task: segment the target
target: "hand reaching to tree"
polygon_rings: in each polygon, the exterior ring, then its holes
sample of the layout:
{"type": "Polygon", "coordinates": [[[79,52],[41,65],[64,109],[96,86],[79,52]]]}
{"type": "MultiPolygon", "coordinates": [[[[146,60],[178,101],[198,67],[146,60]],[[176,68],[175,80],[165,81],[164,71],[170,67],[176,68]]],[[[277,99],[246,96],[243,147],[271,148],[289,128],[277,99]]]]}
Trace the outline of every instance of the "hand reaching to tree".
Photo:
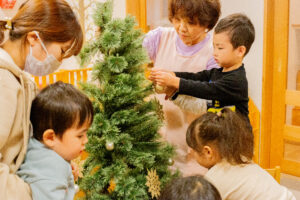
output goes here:
{"type": "Polygon", "coordinates": [[[79,173],[79,168],[76,163],[75,163],[71,161],[71,163],[72,173],[74,177],[74,178],[75,183],[78,179],[79,175],[80,171],[79,173]]]}
{"type": "Polygon", "coordinates": [[[153,81],[154,83],[159,85],[163,87],[168,87],[173,88],[177,90],[179,87],[180,78],[176,77],[175,73],[171,71],[159,69],[152,69],[151,73],[150,74],[149,79],[153,81]]]}

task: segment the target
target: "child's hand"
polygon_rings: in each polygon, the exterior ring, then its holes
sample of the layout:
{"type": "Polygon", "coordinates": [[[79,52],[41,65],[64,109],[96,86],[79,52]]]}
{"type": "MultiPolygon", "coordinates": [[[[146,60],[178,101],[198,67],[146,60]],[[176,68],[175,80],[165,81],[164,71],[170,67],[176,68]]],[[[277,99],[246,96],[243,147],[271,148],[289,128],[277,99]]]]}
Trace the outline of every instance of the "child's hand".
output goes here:
{"type": "Polygon", "coordinates": [[[153,75],[157,72],[165,72],[170,74],[174,76],[176,76],[174,72],[168,70],[162,69],[151,69],[150,76],[149,75],[149,80],[154,81],[155,81],[153,75]]]}
{"type": "Polygon", "coordinates": [[[76,163],[75,165],[75,163],[71,161],[71,163],[72,173],[74,177],[74,178],[75,183],[78,179],[79,175],[80,171],[79,173],[79,169],[77,165],[76,163]]]}
{"type": "Polygon", "coordinates": [[[175,76],[175,73],[170,71],[164,70],[152,70],[151,74],[150,75],[150,80],[151,80],[155,83],[164,87],[172,87],[176,89],[180,88],[179,87],[180,78],[179,80],[179,78],[175,76]]]}

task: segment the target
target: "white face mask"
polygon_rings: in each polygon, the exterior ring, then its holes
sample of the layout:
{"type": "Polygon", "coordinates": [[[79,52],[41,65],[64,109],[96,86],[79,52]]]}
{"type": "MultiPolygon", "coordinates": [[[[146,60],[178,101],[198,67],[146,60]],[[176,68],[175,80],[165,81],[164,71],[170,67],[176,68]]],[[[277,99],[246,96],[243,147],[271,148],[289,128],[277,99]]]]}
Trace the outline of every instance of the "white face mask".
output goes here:
{"type": "Polygon", "coordinates": [[[30,51],[26,58],[25,66],[24,71],[36,76],[42,76],[50,74],[57,70],[58,68],[61,64],[53,55],[49,55],[47,50],[45,46],[39,36],[37,32],[35,32],[35,33],[40,41],[43,48],[47,54],[47,56],[45,60],[44,61],[40,61],[35,58],[32,54],[32,49],[30,45],[30,51]]]}

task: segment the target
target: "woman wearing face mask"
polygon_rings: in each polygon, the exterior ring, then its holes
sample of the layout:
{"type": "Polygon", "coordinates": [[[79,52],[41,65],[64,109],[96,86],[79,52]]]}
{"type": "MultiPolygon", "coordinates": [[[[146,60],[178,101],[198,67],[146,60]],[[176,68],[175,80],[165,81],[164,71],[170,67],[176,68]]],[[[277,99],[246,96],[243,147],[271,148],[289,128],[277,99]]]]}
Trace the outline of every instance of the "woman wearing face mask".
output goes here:
{"type": "Polygon", "coordinates": [[[34,98],[36,91],[36,87],[28,74],[23,71],[26,71],[34,75],[45,75],[54,72],[59,66],[61,61],[65,58],[78,54],[82,46],[83,40],[83,36],[81,28],[70,6],[63,0],[49,0],[45,1],[35,0],[27,0],[21,7],[15,16],[11,21],[0,21],[0,126],[0,198],[4,200],[17,199],[27,200],[31,198],[30,186],[15,174],[24,159],[30,132],[29,114],[32,99],[34,98]]]}

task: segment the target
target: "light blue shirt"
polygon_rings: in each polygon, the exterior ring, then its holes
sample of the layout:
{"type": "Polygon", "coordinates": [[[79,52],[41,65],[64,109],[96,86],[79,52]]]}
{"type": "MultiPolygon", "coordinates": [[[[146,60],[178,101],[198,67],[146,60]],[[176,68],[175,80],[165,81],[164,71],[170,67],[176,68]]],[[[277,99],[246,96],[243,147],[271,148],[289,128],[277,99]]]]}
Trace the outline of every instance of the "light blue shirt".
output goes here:
{"type": "Polygon", "coordinates": [[[17,173],[22,179],[30,185],[32,192],[32,200],[73,200],[75,193],[74,182],[74,178],[72,172],[71,165],[60,156],[54,151],[48,148],[43,144],[34,138],[30,138],[27,152],[26,157],[24,162],[17,173]]]}

